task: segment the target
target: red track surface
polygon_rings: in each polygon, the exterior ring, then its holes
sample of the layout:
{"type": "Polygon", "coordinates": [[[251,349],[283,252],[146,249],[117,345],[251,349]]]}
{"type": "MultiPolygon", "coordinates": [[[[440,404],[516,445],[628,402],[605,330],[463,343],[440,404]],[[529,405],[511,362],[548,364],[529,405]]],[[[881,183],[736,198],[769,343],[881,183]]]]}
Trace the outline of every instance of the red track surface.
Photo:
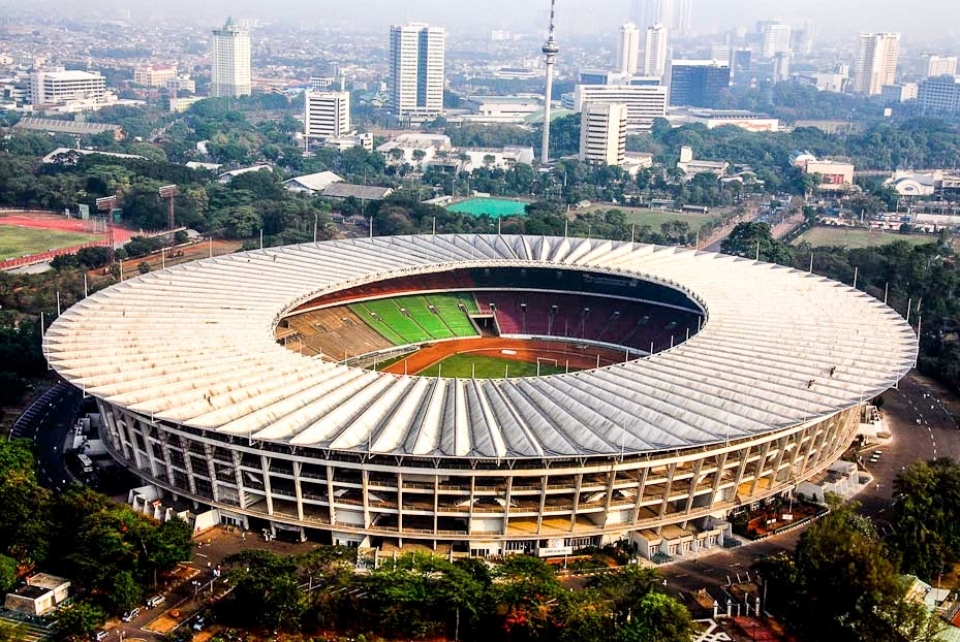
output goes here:
{"type": "Polygon", "coordinates": [[[582,370],[597,367],[597,356],[600,355],[600,365],[604,366],[624,361],[624,353],[604,348],[589,346],[580,347],[574,342],[510,339],[504,338],[480,338],[447,341],[431,344],[406,358],[383,369],[383,372],[414,375],[451,356],[465,353],[531,363],[536,363],[537,358],[545,358],[556,359],[561,368],[568,360],[571,369],[582,370]],[[502,350],[511,350],[517,354],[503,354],[502,350]]]}
{"type": "MultiPolygon", "coordinates": [[[[84,234],[90,235],[90,243],[72,246],[28,256],[9,259],[5,261],[0,261],[0,270],[8,269],[48,261],[59,255],[76,253],[80,248],[108,244],[108,236],[104,233],[92,233],[92,222],[73,218],[67,218],[61,215],[48,212],[19,212],[7,214],[0,213],[0,225],[7,225],[84,234]]],[[[114,243],[125,243],[136,234],[129,230],[113,226],[114,243]]]]}

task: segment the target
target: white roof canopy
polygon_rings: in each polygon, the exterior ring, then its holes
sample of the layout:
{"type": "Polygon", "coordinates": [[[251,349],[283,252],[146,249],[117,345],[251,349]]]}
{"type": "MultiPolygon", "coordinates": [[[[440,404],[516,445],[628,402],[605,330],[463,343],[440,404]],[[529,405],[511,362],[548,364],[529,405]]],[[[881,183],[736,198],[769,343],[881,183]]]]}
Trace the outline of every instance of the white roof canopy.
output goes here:
{"type": "Polygon", "coordinates": [[[45,335],[45,351],[52,366],[66,379],[92,395],[148,417],[227,434],[321,448],[406,455],[486,458],[591,456],[697,447],[776,430],[844,410],[894,385],[915,363],[918,338],[899,314],[865,294],[841,284],[795,270],[722,255],[599,240],[511,236],[440,235],[373,238],[290,246],[208,259],[140,276],[95,294],[64,313],[45,335]],[[521,264],[615,273],[682,287],[705,307],[709,318],[698,335],[672,349],[646,358],[597,370],[539,378],[500,380],[429,379],[385,374],[319,361],[287,350],[275,342],[274,329],[282,314],[320,294],[360,282],[467,267],[517,266],[521,264]]]}

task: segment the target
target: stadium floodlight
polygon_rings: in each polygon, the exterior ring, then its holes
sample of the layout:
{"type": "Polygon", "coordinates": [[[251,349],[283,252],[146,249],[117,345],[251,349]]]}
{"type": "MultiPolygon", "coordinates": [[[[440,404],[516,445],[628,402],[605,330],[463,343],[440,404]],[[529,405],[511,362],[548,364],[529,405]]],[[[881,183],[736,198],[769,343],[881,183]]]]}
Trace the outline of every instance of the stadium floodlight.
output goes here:
{"type": "Polygon", "coordinates": [[[159,188],[159,197],[168,201],[168,229],[172,232],[175,228],[175,219],[174,215],[175,197],[180,193],[177,185],[167,185],[159,188]]]}
{"type": "Polygon", "coordinates": [[[96,199],[96,206],[99,211],[110,211],[115,208],[119,198],[115,195],[96,199]]]}

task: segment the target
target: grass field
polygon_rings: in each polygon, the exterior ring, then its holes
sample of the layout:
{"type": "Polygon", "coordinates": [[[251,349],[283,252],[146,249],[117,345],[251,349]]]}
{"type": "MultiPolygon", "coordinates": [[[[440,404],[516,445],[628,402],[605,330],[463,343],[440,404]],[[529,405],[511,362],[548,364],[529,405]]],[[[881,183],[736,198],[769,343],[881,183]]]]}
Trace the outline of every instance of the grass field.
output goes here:
{"type": "Polygon", "coordinates": [[[22,256],[37,254],[51,250],[94,242],[98,238],[91,235],[53,230],[49,230],[8,225],[0,225],[0,260],[5,260],[22,256]]]}
{"type": "MultiPolygon", "coordinates": [[[[479,379],[495,379],[521,377],[537,376],[537,364],[499,358],[466,354],[458,354],[450,357],[418,373],[419,376],[469,379],[474,376],[479,379]]],[[[563,373],[563,368],[555,367],[550,363],[541,362],[540,376],[563,373]]]]}
{"type": "Polygon", "coordinates": [[[525,215],[527,202],[492,198],[473,198],[451,205],[445,209],[453,212],[464,213],[474,216],[479,216],[486,214],[495,219],[511,216],[525,215]]]}
{"type": "Polygon", "coordinates": [[[676,212],[660,210],[654,210],[639,208],[632,208],[609,205],[596,205],[585,211],[592,212],[603,212],[613,209],[621,210],[625,215],[627,224],[640,226],[649,225],[653,231],[659,232],[663,223],[675,221],[682,221],[689,224],[691,231],[697,231],[706,223],[713,219],[713,214],[699,214],[687,212],[676,212]]]}
{"type": "Polygon", "coordinates": [[[813,247],[827,247],[840,246],[853,249],[860,248],[875,247],[899,241],[904,241],[916,245],[936,242],[936,237],[927,235],[909,235],[896,232],[883,232],[860,229],[828,226],[821,226],[813,228],[793,241],[794,246],[806,241],[813,247]]]}

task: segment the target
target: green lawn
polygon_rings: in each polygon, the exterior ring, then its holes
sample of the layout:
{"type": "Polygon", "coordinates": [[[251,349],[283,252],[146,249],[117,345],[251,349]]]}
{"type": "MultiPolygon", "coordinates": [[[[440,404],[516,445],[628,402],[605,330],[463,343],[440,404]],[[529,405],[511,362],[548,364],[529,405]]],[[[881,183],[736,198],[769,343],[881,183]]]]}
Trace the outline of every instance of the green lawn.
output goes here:
{"type": "MultiPolygon", "coordinates": [[[[469,379],[474,376],[478,379],[496,379],[520,377],[537,376],[537,364],[484,356],[479,356],[467,354],[460,354],[449,357],[441,362],[418,373],[419,376],[469,379]]],[[[540,368],[540,376],[563,373],[565,369],[556,367],[549,363],[542,362],[540,368]]]]}
{"type": "Polygon", "coordinates": [[[852,228],[827,226],[819,226],[811,229],[793,241],[794,246],[806,241],[813,247],[824,247],[841,246],[853,249],[879,246],[899,241],[905,241],[911,244],[918,245],[936,242],[936,236],[918,234],[910,235],[890,231],[884,232],[852,228]]]}
{"type": "Polygon", "coordinates": [[[676,212],[638,208],[632,208],[609,205],[596,205],[585,211],[592,212],[605,212],[612,209],[617,209],[624,213],[628,225],[636,224],[638,228],[648,224],[654,232],[659,232],[662,224],[674,221],[682,221],[689,224],[691,231],[697,231],[705,224],[714,218],[714,214],[699,214],[687,212],[676,212]]]}
{"type": "Polygon", "coordinates": [[[479,197],[465,200],[446,207],[448,211],[466,214],[477,217],[486,214],[495,219],[512,216],[521,216],[526,215],[526,207],[529,203],[525,201],[479,197]]]}
{"type": "Polygon", "coordinates": [[[85,234],[23,227],[12,225],[0,225],[0,260],[42,253],[50,250],[90,243],[96,240],[95,236],[85,234]]]}

